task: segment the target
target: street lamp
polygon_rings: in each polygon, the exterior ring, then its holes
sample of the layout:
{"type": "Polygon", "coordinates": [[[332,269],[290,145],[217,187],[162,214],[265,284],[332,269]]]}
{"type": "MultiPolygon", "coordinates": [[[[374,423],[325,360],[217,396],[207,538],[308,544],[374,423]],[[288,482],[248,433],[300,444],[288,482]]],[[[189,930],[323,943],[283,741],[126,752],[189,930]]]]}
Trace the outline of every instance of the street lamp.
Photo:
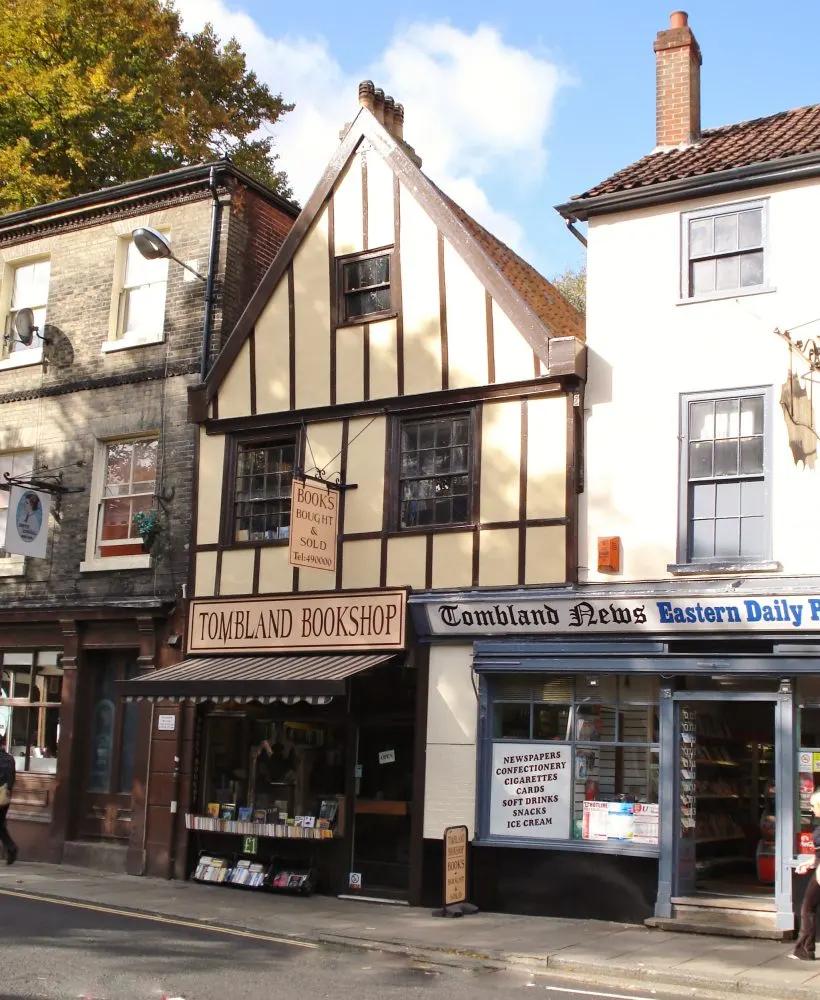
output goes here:
{"type": "Polygon", "coordinates": [[[146,227],[133,230],[132,237],[134,244],[139,252],[146,260],[169,259],[173,260],[205,283],[208,279],[172,253],[170,245],[165,236],[156,230],[146,227]]]}

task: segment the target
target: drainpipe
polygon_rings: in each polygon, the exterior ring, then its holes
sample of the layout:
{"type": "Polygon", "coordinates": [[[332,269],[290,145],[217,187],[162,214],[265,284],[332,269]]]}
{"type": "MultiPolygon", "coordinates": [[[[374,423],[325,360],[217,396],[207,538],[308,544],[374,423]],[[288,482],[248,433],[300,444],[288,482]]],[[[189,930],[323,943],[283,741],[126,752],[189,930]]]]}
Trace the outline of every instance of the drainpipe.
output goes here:
{"type": "Polygon", "coordinates": [[[587,247],[587,240],[581,232],[575,228],[574,224],[572,219],[566,219],[566,225],[569,231],[582,243],[584,247],[587,247]]]}
{"type": "Polygon", "coordinates": [[[219,232],[221,216],[221,206],[219,200],[216,181],[217,175],[217,166],[211,166],[209,176],[209,189],[213,199],[208,266],[206,282],[201,361],[200,366],[200,377],[203,382],[208,373],[211,338],[211,329],[214,304],[214,288],[219,251],[219,232]]]}

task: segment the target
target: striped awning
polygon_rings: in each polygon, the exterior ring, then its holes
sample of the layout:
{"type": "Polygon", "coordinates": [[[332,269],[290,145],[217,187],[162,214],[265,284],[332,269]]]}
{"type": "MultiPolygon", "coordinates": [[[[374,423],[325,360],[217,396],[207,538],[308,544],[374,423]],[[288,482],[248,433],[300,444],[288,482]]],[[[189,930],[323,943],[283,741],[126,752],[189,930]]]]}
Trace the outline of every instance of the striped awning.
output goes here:
{"type": "Polygon", "coordinates": [[[335,696],[345,694],[345,681],[350,677],[394,658],[394,653],[372,654],[245,656],[233,657],[227,656],[190,658],[180,663],[119,684],[120,693],[126,700],[213,701],[225,702],[280,701],[288,704],[303,701],[313,704],[326,704],[335,696]]]}

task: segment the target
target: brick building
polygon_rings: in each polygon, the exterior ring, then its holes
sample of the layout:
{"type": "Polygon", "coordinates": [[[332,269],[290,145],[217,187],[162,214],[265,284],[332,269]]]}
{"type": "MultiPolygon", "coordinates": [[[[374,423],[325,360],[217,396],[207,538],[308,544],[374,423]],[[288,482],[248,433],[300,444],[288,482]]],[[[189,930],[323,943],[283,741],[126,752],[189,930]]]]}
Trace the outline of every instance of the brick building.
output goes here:
{"type": "MultiPolygon", "coordinates": [[[[188,387],[201,379],[291,226],[298,210],[223,160],[121,185],[0,218],[0,480],[42,487],[51,498],[45,559],[0,552],[0,726],[17,761],[19,778],[9,819],[24,858],[101,862],[142,872],[145,847],[164,835],[152,818],[145,785],[148,719],[116,697],[116,682],[178,658],[188,559],[195,429],[186,422],[188,387]],[[160,232],[172,247],[173,258],[145,259],[131,235],[142,226],[160,232]]],[[[4,538],[11,493],[0,491],[0,538],[4,538]]],[[[154,762],[160,780],[174,769],[172,762],[154,762]]]]}

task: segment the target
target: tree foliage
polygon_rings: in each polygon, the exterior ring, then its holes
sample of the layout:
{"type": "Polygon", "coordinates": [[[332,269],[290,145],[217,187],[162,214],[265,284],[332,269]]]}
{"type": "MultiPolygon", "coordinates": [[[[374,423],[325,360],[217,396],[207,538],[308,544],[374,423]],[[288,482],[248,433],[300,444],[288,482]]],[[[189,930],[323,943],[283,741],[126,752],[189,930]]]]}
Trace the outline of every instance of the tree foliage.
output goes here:
{"type": "Polygon", "coordinates": [[[553,284],[562,294],[580,313],[585,314],[586,300],[586,263],[575,269],[569,267],[559,275],[551,279],[553,284]]]}
{"type": "Polygon", "coordinates": [[[281,194],[290,196],[286,175],[278,168],[271,135],[261,134],[292,108],[247,69],[245,55],[234,38],[223,45],[210,24],[194,35],[185,34],[171,0],[5,0],[0,6],[0,211],[10,211],[223,156],[281,194]]]}

